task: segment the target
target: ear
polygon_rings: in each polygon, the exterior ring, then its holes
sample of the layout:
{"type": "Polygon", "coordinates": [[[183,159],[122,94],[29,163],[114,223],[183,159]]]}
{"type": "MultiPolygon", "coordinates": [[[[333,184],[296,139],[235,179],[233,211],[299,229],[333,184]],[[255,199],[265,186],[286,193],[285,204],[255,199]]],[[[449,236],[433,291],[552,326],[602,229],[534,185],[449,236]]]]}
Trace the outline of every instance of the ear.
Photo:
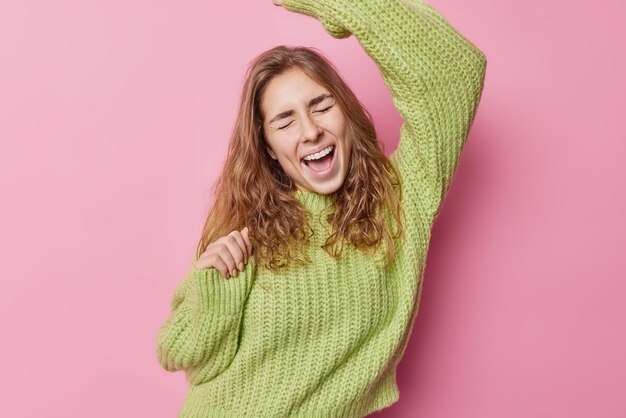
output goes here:
{"type": "Polygon", "coordinates": [[[276,154],[274,152],[271,148],[270,146],[266,146],[266,148],[268,152],[272,159],[277,160],[276,154]]]}
{"type": "Polygon", "coordinates": [[[266,135],[263,129],[264,128],[259,128],[263,130],[261,132],[261,136],[263,139],[262,141],[266,148],[268,153],[272,159],[277,160],[276,154],[274,152],[271,148],[266,138],[266,135]]]}

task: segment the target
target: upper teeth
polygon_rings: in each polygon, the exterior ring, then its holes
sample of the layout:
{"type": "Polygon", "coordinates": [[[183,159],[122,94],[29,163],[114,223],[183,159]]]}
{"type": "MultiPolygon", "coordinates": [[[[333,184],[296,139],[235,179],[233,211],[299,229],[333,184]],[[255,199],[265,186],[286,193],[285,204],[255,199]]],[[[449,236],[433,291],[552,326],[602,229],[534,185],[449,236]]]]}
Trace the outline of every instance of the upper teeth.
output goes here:
{"type": "Polygon", "coordinates": [[[302,159],[309,161],[319,159],[325,156],[331,152],[334,146],[332,145],[331,145],[316,153],[308,155],[302,159]]]}

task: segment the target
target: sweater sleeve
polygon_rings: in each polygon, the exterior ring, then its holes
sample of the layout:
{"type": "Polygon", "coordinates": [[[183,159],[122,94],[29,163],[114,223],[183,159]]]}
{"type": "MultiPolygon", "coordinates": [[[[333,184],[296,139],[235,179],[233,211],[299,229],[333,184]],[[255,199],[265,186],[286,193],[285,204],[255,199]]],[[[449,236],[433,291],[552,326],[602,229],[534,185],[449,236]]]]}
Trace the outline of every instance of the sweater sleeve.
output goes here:
{"type": "Polygon", "coordinates": [[[354,34],[366,52],[376,63],[392,95],[393,101],[403,120],[400,133],[400,143],[390,158],[398,169],[403,183],[403,198],[408,215],[430,220],[435,219],[447,192],[481,97],[486,67],[486,56],[451,26],[449,22],[433,8],[421,0],[284,0],[284,7],[288,10],[305,14],[318,18],[329,34],[336,38],[344,38],[354,34]]]}
{"type": "Polygon", "coordinates": [[[215,268],[205,269],[191,268],[174,292],[170,308],[171,312],[159,328],[156,351],[159,362],[166,371],[184,370],[189,383],[198,384],[208,381],[223,371],[231,363],[238,349],[239,334],[244,305],[251,288],[255,261],[253,254],[249,259],[243,272],[238,272],[236,276],[226,279],[215,268]]]}

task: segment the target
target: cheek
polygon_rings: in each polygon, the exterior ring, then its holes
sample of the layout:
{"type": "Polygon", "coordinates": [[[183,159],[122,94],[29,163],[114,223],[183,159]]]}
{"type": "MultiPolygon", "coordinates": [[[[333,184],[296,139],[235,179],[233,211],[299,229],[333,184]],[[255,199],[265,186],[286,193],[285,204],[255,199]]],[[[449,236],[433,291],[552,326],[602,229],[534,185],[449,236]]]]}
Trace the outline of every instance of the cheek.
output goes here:
{"type": "Polygon", "coordinates": [[[274,145],[273,149],[275,154],[278,158],[279,161],[284,162],[288,162],[295,159],[298,159],[297,148],[293,142],[294,141],[289,141],[285,138],[284,143],[274,145]]]}
{"type": "Polygon", "coordinates": [[[345,150],[351,146],[350,142],[348,126],[347,122],[344,118],[340,118],[336,123],[336,131],[335,129],[336,134],[342,142],[345,150]]]}
{"type": "Polygon", "coordinates": [[[341,115],[339,115],[333,122],[333,123],[335,127],[335,132],[336,136],[340,137],[340,138],[345,145],[347,141],[348,127],[347,120],[341,115]]]}
{"type": "Polygon", "coordinates": [[[335,128],[337,130],[341,130],[345,128],[346,122],[345,118],[342,113],[338,111],[338,112],[333,113],[332,118],[331,116],[330,122],[335,128]]]}

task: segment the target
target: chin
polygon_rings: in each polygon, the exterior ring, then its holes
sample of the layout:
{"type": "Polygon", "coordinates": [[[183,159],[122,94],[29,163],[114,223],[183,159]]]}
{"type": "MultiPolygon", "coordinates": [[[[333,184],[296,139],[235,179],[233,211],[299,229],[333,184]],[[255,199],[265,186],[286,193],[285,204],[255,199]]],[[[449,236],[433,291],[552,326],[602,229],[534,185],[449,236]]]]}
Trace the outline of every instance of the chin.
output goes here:
{"type": "Polygon", "coordinates": [[[323,195],[331,194],[335,192],[340,189],[343,184],[345,176],[330,180],[326,182],[319,184],[315,184],[313,185],[309,184],[307,188],[319,194],[325,194],[323,195]]]}

